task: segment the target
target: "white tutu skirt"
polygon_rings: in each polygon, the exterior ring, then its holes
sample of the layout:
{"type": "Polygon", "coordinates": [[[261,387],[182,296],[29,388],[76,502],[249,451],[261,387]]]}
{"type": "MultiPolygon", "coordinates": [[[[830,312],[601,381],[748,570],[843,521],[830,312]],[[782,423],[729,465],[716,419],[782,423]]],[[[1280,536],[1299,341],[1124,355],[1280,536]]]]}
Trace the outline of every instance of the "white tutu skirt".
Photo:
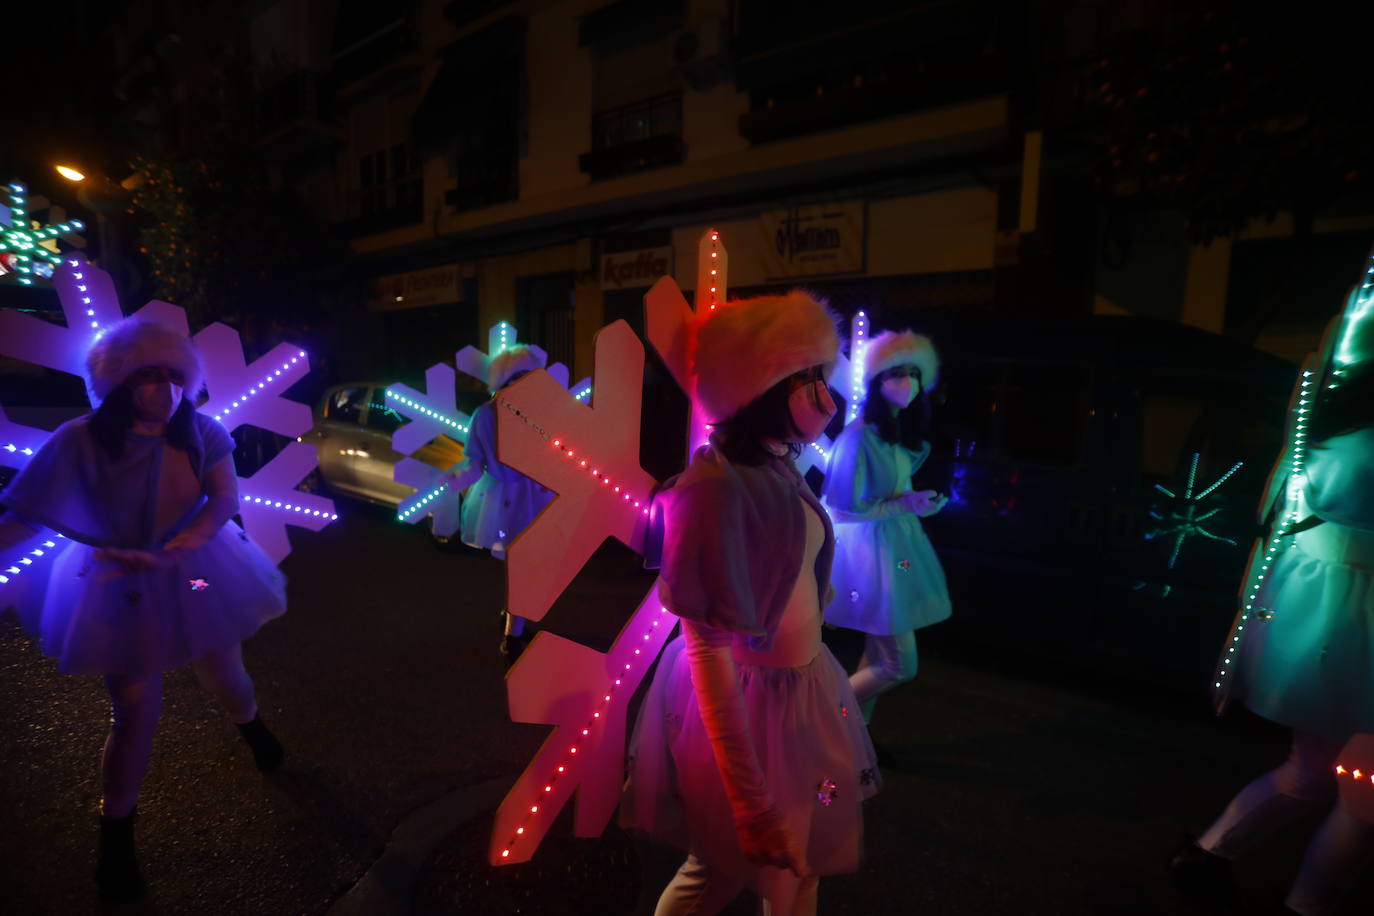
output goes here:
{"type": "Polygon", "coordinates": [[[1241,667],[1236,688],[1247,706],[1259,715],[1291,727],[1339,739],[1361,732],[1374,732],[1374,575],[1366,568],[1323,560],[1304,550],[1304,537],[1300,534],[1297,542],[1280,557],[1258,596],[1239,654],[1241,667]]]}
{"type": "MultiPolygon", "coordinates": [[[[859,868],[862,850],[862,801],[879,791],[881,780],[872,744],[846,675],[825,646],[810,664],[790,669],[737,664],[757,755],[771,793],[790,830],[806,852],[808,865],[818,874],[849,873],[859,868]]],[[[692,852],[713,868],[728,874],[745,876],[755,890],[764,893],[778,869],[754,867],[743,856],[722,780],[698,708],[682,638],[669,642],[639,714],[630,748],[629,776],[622,805],[622,823],[692,852]]]]}
{"type": "Polygon", "coordinates": [[[489,551],[498,545],[507,546],[523,531],[553,498],[553,493],[527,478],[521,477],[504,483],[487,473],[468,489],[461,511],[461,538],[466,545],[489,551]]]}
{"type": "Polygon", "coordinates": [[[231,521],[203,546],[185,556],[172,568],[111,576],[119,567],[96,558],[97,548],[69,541],[53,559],[50,574],[31,578],[15,604],[24,628],[38,638],[41,651],[57,660],[62,673],[148,675],[166,671],[245,641],[265,623],[286,611],[285,578],[273,562],[231,521]]]}
{"type": "Polygon", "coordinates": [[[952,609],[944,571],[918,516],[906,513],[895,517],[873,521],[835,524],[835,555],[830,580],[836,595],[825,611],[826,623],[881,636],[889,636],[912,631],[949,619],[952,609]]]}

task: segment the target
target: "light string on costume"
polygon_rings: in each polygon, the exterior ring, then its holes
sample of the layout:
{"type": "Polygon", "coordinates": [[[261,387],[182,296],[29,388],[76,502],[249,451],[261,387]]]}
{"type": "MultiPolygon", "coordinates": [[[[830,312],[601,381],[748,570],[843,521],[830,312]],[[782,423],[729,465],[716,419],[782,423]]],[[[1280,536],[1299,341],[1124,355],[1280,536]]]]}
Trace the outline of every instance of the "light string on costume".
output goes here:
{"type": "Polygon", "coordinates": [[[552,446],[558,449],[568,458],[576,462],[578,466],[588,471],[590,476],[604,484],[613,487],[612,493],[621,495],[624,502],[632,504],[633,508],[642,510],[643,515],[648,516],[650,512],[648,505],[649,497],[645,496],[642,501],[635,498],[628,490],[622,490],[621,485],[613,485],[609,476],[600,471],[598,467],[587,458],[578,458],[573,448],[565,444],[561,438],[556,438],[551,441],[552,446]]]}
{"type": "Polygon", "coordinates": [[[0,586],[9,583],[11,579],[30,569],[37,561],[52,552],[58,546],[53,538],[63,538],[60,534],[52,533],[50,538],[44,539],[38,547],[34,547],[26,551],[23,556],[15,560],[0,572],[0,586]]]}
{"type": "Polygon", "coordinates": [[[1298,521],[1297,498],[1300,493],[1299,480],[1303,474],[1307,451],[1307,429],[1313,398],[1313,371],[1305,368],[1296,407],[1297,418],[1291,446],[1287,501],[1289,509],[1282,523],[1276,525],[1267,545],[1259,572],[1244,598],[1241,614],[1217,671],[1214,687],[1220,688],[1229,671],[1246,625],[1255,611],[1255,601],[1282,547],[1286,530],[1298,521]]]}
{"type": "Polygon", "coordinates": [[[846,422],[852,422],[858,417],[861,404],[865,396],[863,380],[864,376],[865,353],[868,340],[868,320],[864,311],[860,309],[851,323],[850,371],[851,393],[849,400],[846,422]]]}
{"type": "MultiPolygon", "coordinates": [[[[592,730],[604,721],[603,715],[614,701],[623,683],[634,669],[635,661],[624,663],[623,668],[605,689],[605,693],[596,703],[591,714],[580,731],[580,735],[570,744],[553,770],[544,780],[542,792],[533,798],[523,818],[499,854],[501,859],[508,859],[514,847],[526,833],[532,822],[541,812],[543,798],[553,792],[559,780],[567,775],[582,747],[592,739],[592,730]]],[[[660,606],[659,613],[652,619],[650,628],[643,633],[642,641],[649,642],[668,614],[666,607],[660,606]]],[[[636,661],[643,661],[646,666],[653,663],[659,653],[653,652],[645,659],[642,649],[637,647],[632,651],[636,661]]],[[[554,809],[549,813],[556,816],[558,809],[554,809]]]]}
{"type": "Polygon", "coordinates": [[[285,512],[301,513],[305,515],[324,518],[332,521],[338,519],[338,515],[323,510],[313,510],[307,507],[265,497],[243,494],[240,500],[245,503],[250,503],[268,508],[280,509],[285,512]]]}
{"type": "Polygon", "coordinates": [[[288,371],[306,357],[306,352],[298,351],[297,355],[282,363],[280,367],[267,375],[258,383],[231,401],[230,405],[215,413],[213,417],[222,423],[235,411],[249,402],[249,398],[264,390],[267,386],[279,380],[284,371],[288,371]]]}
{"type": "Polygon", "coordinates": [[[33,228],[28,213],[27,189],[21,183],[13,182],[5,186],[8,201],[9,219],[8,224],[0,220],[0,275],[13,271],[20,285],[31,286],[34,277],[51,278],[56,267],[61,264],[62,254],[48,247],[59,236],[84,228],[84,222],[75,219],[52,225],[33,228]]]}
{"type": "Polygon", "coordinates": [[[385,395],[388,400],[393,400],[402,405],[425,416],[440,422],[463,434],[469,433],[469,426],[461,422],[450,415],[407,397],[392,389],[388,388],[385,395]]]}
{"type": "MultiPolygon", "coordinates": [[[[1371,253],[1365,264],[1365,270],[1358,287],[1354,292],[1354,302],[1347,310],[1343,319],[1343,325],[1334,356],[1337,376],[1343,374],[1344,367],[1356,361],[1356,354],[1351,350],[1352,340],[1355,328],[1362,322],[1374,318],[1371,314],[1374,310],[1374,252],[1371,253]]],[[[1330,387],[1337,387],[1334,379],[1330,387]]]]}

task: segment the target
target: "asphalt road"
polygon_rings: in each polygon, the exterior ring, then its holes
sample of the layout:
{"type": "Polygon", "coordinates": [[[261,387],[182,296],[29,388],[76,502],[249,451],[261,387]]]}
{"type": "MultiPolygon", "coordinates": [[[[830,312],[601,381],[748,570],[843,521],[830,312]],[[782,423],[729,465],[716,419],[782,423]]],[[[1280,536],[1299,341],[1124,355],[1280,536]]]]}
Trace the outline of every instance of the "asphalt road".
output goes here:
{"type": "MultiPolygon", "coordinates": [[[[483,554],[439,552],[421,530],[396,525],[385,512],[349,507],[339,522],[317,534],[292,530],[294,552],[286,562],[292,608],[245,647],[264,717],[289,748],[288,764],[272,778],[260,777],[236,735],[185,669],[170,675],[153,760],[140,803],[139,846],[151,898],[126,912],[245,914],[400,912],[492,914],[646,913],[680,857],[612,831],[602,840],[574,840],[557,829],[530,865],[493,871],[482,862],[490,810],[542,740],[543,728],[508,722],[497,645],[504,570],[483,554]]],[[[1109,677],[1071,678],[1024,663],[1014,672],[976,653],[942,646],[938,627],[922,632],[919,679],[881,701],[872,734],[899,759],[866,812],[866,863],[861,873],[823,880],[820,912],[839,914],[1093,914],[1128,916],[1195,913],[1169,887],[1163,866],[1185,830],[1201,827],[1242,784],[1283,756],[1283,731],[1243,715],[1214,721],[1202,695],[1165,695],[1109,677]]],[[[97,758],[109,714],[99,678],[60,676],[9,616],[0,622],[0,914],[100,912],[93,890],[97,758]]],[[[628,552],[604,548],[544,622],[550,630],[604,648],[649,581],[628,552]]],[[[1311,822],[1270,841],[1237,866],[1245,894],[1238,913],[1276,913],[1311,822]]],[[[1367,881],[1348,913],[1371,913],[1374,883],[1367,881]]],[[[752,912],[743,899],[730,912],[752,912]]]]}

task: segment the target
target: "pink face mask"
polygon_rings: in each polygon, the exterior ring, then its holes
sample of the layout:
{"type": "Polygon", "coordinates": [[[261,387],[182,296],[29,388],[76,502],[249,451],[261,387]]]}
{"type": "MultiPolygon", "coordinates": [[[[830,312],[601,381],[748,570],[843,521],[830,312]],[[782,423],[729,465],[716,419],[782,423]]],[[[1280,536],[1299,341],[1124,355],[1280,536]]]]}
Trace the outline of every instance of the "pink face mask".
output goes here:
{"type": "Polygon", "coordinates": [[[791,394],[789,400],[789,408],[792,421],[799,434],[798,443],[812,443],[823,433],[836,411],[836,405],[824,381],[818,380],[797,388],[791,394]]]}

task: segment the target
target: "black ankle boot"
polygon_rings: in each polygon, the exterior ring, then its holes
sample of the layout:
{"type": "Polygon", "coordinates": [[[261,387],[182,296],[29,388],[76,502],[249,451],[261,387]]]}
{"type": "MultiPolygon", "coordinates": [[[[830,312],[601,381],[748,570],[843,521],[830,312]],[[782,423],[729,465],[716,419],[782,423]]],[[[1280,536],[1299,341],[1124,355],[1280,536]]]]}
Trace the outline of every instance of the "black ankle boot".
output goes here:
{"type": "Polygon", "coordinates": [[[280,766],[284,757],[284,749],[280,742],[263,723],[260,714],[248,723],[236,724],[239,732],[252,751],[257,768],[264,773],[271,773],[280,766]]]}
{"type": "Polygon", "coordinates": [[[1215,904],[1227,902],[1234,897],[1235,889],[1230,860],[1201,848],[1192,837],[1185,837],[1183,844],[1177,850],[1170,863],[1170,874],[1175,885],[1189,897],[1200,902],[1215,904]]]}
{"type": "Polygon", "coordinates": [[[110,903],[125,903],[134,901],[143,895],[145,888],[136,857],[133,834],[136,810],[123,818],[111,818],[103,816],[99,817],[99,830],[98,859],[95,878],[100,896],[110,903]]]}

